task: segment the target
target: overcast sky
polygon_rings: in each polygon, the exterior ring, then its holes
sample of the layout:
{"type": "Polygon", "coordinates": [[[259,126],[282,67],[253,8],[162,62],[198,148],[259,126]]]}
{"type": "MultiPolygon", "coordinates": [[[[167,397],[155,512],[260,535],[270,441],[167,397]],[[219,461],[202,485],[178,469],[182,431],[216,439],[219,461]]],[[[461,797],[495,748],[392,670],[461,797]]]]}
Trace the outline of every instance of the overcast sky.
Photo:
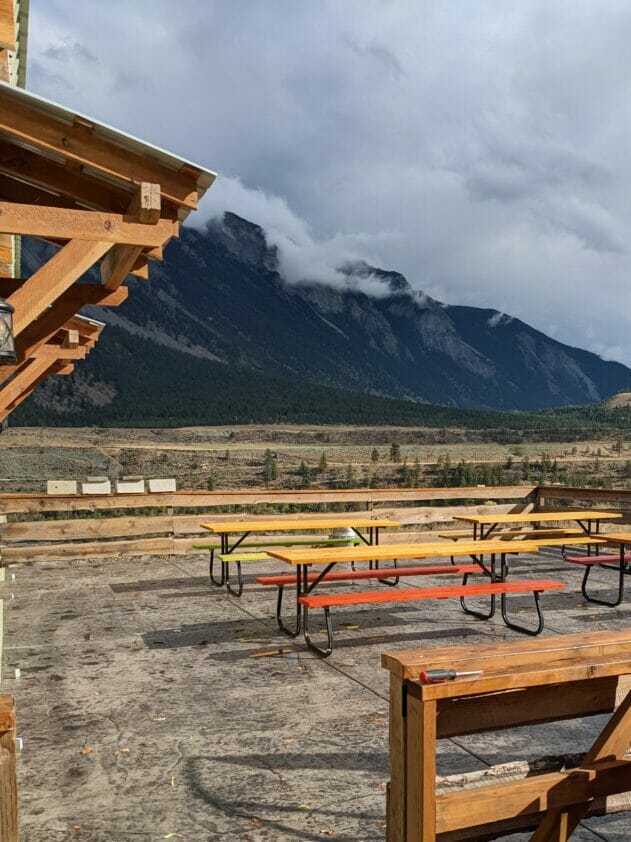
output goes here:
{"type": "Polygon", "coordinates": [[[631,2],[625,0],[300,0],[31,0],[27,87],[217,171],[220,177],[204,199],[198,219],[228,208],[262,225],[284,249],[287,274],[297,277],[305,271],[336,284],[336,266],[346,258],[360,256],[379,266],[403,272],[414,286],[445,302],[491,307],[519,317],[559,339],[631,365],[631,2]]]}

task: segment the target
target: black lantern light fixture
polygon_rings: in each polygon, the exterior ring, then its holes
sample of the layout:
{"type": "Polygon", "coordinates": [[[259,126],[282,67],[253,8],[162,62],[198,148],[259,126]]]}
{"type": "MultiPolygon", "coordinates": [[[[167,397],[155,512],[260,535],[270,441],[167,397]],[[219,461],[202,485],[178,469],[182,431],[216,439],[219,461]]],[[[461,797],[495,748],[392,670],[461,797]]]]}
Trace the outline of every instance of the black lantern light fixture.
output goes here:
{"type": "Polygon", "coordinates": [[[10,365],[17,361],[15,346],[15,340],[13,330],[13,319],[14,307],[0,297],[0,365],[10,365]]]}

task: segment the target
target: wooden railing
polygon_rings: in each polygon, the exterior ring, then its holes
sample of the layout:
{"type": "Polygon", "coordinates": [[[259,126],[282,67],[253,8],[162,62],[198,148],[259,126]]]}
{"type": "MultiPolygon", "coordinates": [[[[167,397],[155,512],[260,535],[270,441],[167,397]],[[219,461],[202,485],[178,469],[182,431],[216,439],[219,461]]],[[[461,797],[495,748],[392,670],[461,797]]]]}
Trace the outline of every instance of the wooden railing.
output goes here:
{"type": "Polygon", "coordinates": [[[16,724],[14,700],[12,696],[0,695],[0,842],[18,842],[18,815],[16,769],[16,724]]]}
{"type": "MultiPolygon", "coordinates": [[[[621,522],[631,522],[631,492],[528,485],[518,486],[450,488],[318,490],[184,491],[160,493],[61,496],[57,495],[15,494],[0,495],[0,551],[2,564],[94,558],[122,558],[143,555],[180,555],[195,552],[193,545],[210,536],[199,527],[203,521],[241,519],[268,515],[272,511],[283,511],[288,518],[299,517],[299,511],[327,511],[344,519],[344,511],[352,510],[355,515],[387,517],[401,522],[407,541],[424,540],[434,527],[448,525],[456,514],[499,513],[529,510],[536,506],[566,504],[616,508],[628,514],[621,522]]],[[[383,540],[400,541],[400,535],[385,532],[383,540]]]]}

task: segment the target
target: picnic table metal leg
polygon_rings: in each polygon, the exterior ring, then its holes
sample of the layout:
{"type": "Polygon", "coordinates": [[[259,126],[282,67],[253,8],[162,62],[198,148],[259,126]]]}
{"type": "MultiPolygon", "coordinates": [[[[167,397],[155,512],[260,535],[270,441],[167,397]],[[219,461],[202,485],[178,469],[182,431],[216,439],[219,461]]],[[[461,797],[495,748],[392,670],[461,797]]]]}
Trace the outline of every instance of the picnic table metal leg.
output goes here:
{"type": "MultiPolygon", "coordinates": [[[[609,607],[616,607],[621,603],[624,597],[624,578],[627,573],[625,566],[625,547],[622,543],[620,546],[620,558],[618,568],[618,593],[617,598],[612,601],[588,595],[587,591],[587,587],[589,576],[594,566],[587,564],[581,585],[581,591],[584,598],[587,602],[603,605],[609,607]]],[[[615,567],[603,564],[598,567],[610,569],[616,569],[615,567]]]]}
{"type": "MultiPolygon", "coordinates": [[[[496,609],[496,595],[491,593],[490,609],[488,613],[483,613],[467,607],[465,597],[460,597],[460,604],[463,611],[468,614],[476,617],[482,620],[489,620],[494,616],[496,609]]],[[[495,573],[495,554],[491,554],[491,564],[490,577],[492,582],[496,580],[495,573]]],[[[464,574],[462,584],[466,587],[470,573],[464,574]]],[[[485,569],[482,564],[481,568],[482,572],[486,572],[486,567],[485,569]]]]}
{"type": "Polygon", "coordinates": [[[536,636],[543,631],[544,625],[544,618],[540,602],[541,591],[534,591],[535,606],[538,620],[538,625],[533,629],[527,628],[508,619],[506,607],[506,594],[501,594],[500,600],[501,614],[503,620],[506,626],[518,632],[532,636],[536,636]]]}
{"type": "Polygon", "coordinates": [[[324,614],[327,633],[327,648],[323,649],[314,644],[311,638],[309,630],[309,607],[305,605],[303,609],[304,613],[304,636],[306,644],[321,657],[327,657],[332,653],[334,641],[333,638],[333,631],[329,607],[324,607],[324,614]]]}
{"type": "Polygon", "coordinates": [[[236,597],[241,597],[243,590],[243,580],[241,562],[236,560],[238,586],[237,591],[233,589],[230,583],[229,572],[229,562],[225,562],[225,580],[227,589],[229,593],[236,597]]]}
{"type": "Polygon", "coordinates": [[[210,549],[209,568],[209,576],[210,582],[214,585],[218,587],[222,587],[225,583],[225,566],[222,560],[221,565],[221,579],[217,580],[214,576],[213,568],[214,566],[214,549],[210,549]]]}
{"type": "Polygon", "coordinates": [[[304,571],[304,588],[306,592],[307,566],[298,565],[296,569],[296,623],[295,630],[290,629],[285,626],[282,620],[282,609],[283,589],[282,585],[278,586],[277,604],[276,615],[278,627],[286,634],[293,638],[299,635],[301,628],[302,612],[303,608],[299,600],[303,592],[303,569],[304,571]]]}

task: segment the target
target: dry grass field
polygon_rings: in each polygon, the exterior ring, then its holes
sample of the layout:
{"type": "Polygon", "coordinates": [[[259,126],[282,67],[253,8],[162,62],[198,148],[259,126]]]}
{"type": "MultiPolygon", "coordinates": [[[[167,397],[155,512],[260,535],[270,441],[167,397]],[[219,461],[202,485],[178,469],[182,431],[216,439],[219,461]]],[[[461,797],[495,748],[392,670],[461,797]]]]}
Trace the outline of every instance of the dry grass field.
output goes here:
{"type": "MultiPolygon", "coordinates": [[[[476,484],[485,484],[484,467],[502,472],[492,481],[511,483],[542,480],[628,487],[631,481],[631,443],[605,438],[583,442],[523,442],[518,445],[481,442],[475,431],[449,430],[449,442],[441,441],[445,432],[428,428],[321,426],[248,426],[182,428],[178,429],[8,428],[0,437],[0,492],[44,491],[46,479],[81,479],[98,474],[114,479],[126,476],[176,477],[180,489],[236,489],[267,484],[271,487],[347,487],[403,485],[430,486],[444,484],[447,471],[463,463],[478,471],[476,484]],[[274,477],[265,474],[266,454],[275,464],[274,477]],[[398,461],[391,460],[391,444],[399,445],[398,461]]],[[[458,484],[452,475],[448,484],[458,484]]]]}

